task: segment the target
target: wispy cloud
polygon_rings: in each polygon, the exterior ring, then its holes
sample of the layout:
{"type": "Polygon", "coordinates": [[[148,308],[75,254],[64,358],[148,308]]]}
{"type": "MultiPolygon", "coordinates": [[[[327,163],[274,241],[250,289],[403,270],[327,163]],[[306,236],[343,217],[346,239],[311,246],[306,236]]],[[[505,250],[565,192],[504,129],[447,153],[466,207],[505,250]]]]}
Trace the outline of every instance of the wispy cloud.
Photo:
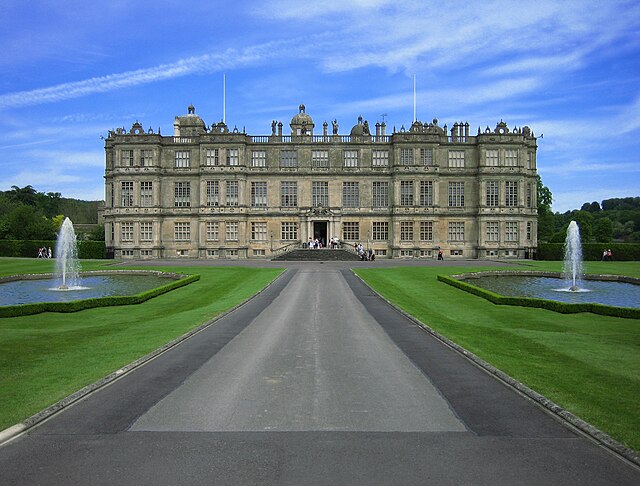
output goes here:
{"type": "Polygon", "coordinates": [[[250,64],[260,64],[265,62],[280,49],[286,49],[286,45],[280,42],[272,42],[240,49],[228,49],[221,53],[213,53],[181,59],[173,63],[162,64],[154,67],[96,77],[80,81],[64,83],[49,87],[0,95],[0,109],[54,102],[141,85],[194,74],[219,71],[236,68],[250,64]]]}

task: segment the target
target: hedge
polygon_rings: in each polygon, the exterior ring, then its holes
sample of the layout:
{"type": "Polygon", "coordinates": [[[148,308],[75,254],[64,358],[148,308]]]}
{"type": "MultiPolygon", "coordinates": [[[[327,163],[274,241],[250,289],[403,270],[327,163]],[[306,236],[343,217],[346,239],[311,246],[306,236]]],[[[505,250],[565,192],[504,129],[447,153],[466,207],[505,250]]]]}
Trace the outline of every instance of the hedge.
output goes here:
{"type": "Polygon", "coordinates": [[[153,298],[168,292],[187,285],[200,279],[200,275],[195,274],[178,279],[161,286],[139,294],[128,296],[113,296],[97,298],[92,298],[66,302],[47,302],[33,303],[10,306],[0,306],[0,318],[7,317],[14,317],[30,315],[46,312],[58,312],[63,313],[76,312],[87,309],[101,307],[138,304],[145,302],[153,298]]]}
{"type": "Polygon", "coordinates": [[[541,308],[552,311],[566,314],[586,312],[602,315],[625,318],[640,319],[640,309],[636,308],[631,308],[610,306],[596,303],[565,303],[551,300],[523,297],[507,297],[485,289],[481,288],[447,275],[437,275],[438,280],[485,299],[497,305],[506,305],[541,308]]]}
{"type": "MultiPolygon", "coordinates": [[[[622,261],[636,261],[640,260],[640,244],[634,243],[586,243],[582,245],[583,259],[590,261],[598,261],[602,259],[602,254],[605,249],[612,249],[613,260],[622,261]]],[[[564,256],[564,243],[538,243],[536,258],[539,260],[563,260],[564,256]]]]}
{"type": "MultiPolygon", "coordinates": [[[[50,248],[55,256],[55,251],[56,241],[48,240],[0,240],[0,257],[37,257],[39,248],[44,247],[50,248]]],[[[104,241],[88,241],[82,240],[78,242],[78,257],[81,259],[102,259],[106,258],[106,249],[104,241]]]]}

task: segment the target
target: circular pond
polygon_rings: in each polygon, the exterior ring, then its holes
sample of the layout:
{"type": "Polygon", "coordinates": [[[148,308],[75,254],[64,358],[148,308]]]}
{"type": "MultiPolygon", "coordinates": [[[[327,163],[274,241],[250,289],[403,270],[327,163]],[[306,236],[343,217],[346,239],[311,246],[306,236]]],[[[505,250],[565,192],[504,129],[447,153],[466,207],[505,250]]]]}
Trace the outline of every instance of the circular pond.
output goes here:
{"type": "Polygon", "coordinates": [[[543,276],[525,275],[487,275],[471,278],[464,278],[463,281],[475,286],[506,296],[517,297],[527,297],[551,300],[568,303],[596,303],[619,307],[640,308],[640,286],[635,284],[617,281],[584,280],[579,283],[580,290],[575,292],[569,291],[567,282],[563,279],[543,276]]]}
{"type": "Polygon", "coordinates": [[[7,306],[39,302],[65,302],[98,297],[135,295],[166,284],[171,280],[167,277],[154,274],[148,274],[144,275],[136,274],[131,275],[114,273],[106,275],[87,275],[82,277],[80,286],[65,290],[59,288],[60,278],[28,279],[16,280],[0,283],[0,306],[7,306]]]}

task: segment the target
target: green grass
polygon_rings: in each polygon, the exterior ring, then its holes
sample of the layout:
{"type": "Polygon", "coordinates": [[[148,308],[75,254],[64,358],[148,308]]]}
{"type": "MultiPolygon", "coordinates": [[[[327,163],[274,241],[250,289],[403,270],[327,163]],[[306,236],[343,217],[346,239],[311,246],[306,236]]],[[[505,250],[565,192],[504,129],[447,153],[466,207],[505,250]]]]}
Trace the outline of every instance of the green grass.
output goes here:
{"type": "MultiPolygon", "coordinates": [[[[46,313],[30,316],[0,319],[0,430],[19,422],[70,394],[148,353],[247,299],[276,278],[283,270],[236,267],[216,267],[180,268],[163,267],[157,269],[170,272],[199,274],[202,279],[187,286],[160,296],[138,305],[92,309],[70,314],[46,313]]],[[[0,258],[0,275],[23,273],[46,273],[52,271],[53,262],[44,260],[0,258]]],[[[95,270],[109,268],[110,261],[82,261],[82,270],[95,270]]]]}
{"type": "MultiPolygon", "coordinates": [[[[437,274],[454,274],[495,268],[444,267],[412,267],[377,269],[359,269],[355,272],[382,295],[432,328],[570,411],[635,450],[640,450],[640,328],[640,320],[617,318],[586,313],[574,314],[561,314],[541,309],[497,305],[436,280],[437,274]]],[[[586,272],[640,276],[640,262],[586,262],[586,272]]],[[[561,262],[525,262],[532,269],[560,271],[561,262]]]]}

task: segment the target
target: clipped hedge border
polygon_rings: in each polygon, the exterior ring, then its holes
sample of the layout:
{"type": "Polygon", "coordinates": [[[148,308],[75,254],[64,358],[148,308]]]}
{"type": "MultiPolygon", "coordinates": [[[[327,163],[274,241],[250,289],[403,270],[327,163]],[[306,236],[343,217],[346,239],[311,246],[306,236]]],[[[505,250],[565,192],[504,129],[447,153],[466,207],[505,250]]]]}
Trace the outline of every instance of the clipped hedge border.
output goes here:
{"type": "MultiPolygon", "coordinates": [[[[104,275],[115,274],[144,275],[152,274],[175,279],[169,283],[142,293],[128,296],[113,296],[94,298],[65,302],[44,302],[24,304],[9,306],[0,306],[0,318],[26,316],[46,312],[70,313],[92,308],[114,306],[139,304],[161,295],[199,280],[201,275],[184,275],[153,271],[126,271],[121,270],[107,272],[103,271],[82,273],[82,275],[104,275]]],[[[52,274],[40,274],[38,275],[24,275],[4,277],[1,281],[46,278],[52,274]]]]}
{"type": "MultiPolygon", "coordinates": [[[[473,285],[459,279],[489,275],[512,275],[556,277],[559,275],[551,272],[478,272],[474,273],[448,276],[449,275],[437,275],[438,280],[477,296],[481,297],[497,305],[507,305],[540,308],[564,314],[587,312],[602,315],[625,318],[640,319],[640,309],[636,308],[618,307],[595,303],[565,303],[551,300],[525,297],[513,297],[505,296],[473,285]]],[[[603,275],[596,278],[590,276],[589,280],[599,280],[622,281],[637,284],[636,279],[611,275],[603,275]]]]}

